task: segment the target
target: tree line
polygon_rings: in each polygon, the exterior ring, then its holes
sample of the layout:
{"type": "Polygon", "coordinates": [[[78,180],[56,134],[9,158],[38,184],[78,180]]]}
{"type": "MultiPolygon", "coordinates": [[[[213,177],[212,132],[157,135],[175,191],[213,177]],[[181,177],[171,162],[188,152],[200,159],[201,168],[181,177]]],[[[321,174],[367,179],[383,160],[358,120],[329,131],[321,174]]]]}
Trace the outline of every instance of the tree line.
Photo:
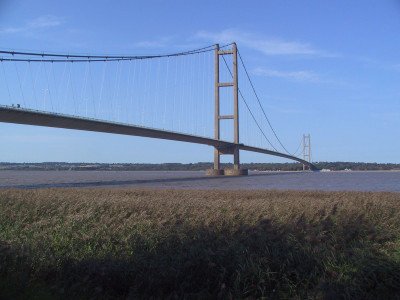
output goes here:
{"type": "MultiPolygon", "coordinates": [[[[212,162],[207,162],[189,163],[185,164],[181,163],[162,163],[158,164],[142,163],[78,163],[56,162],[30,163],[6,163],[0,163],[0,170],[60,170],[83,171],[81,170],[114,171],[202,171],[213,167],[212,162]]],[[[379,171],[380,170],[400,170],[400,164],[392,163],[376,163],[354,162],[316,162],[315,164],[320,170],[324,169],[333,171],[350,170],[358,171],[371,170],[379,171]]],[[[302,163],[243,163],[242,167],[250,170],[269,171],[298,171],[302,170],[302,163]]],[[[225,163],[221,168],[232,168],[234,165],[225,163]]]]}

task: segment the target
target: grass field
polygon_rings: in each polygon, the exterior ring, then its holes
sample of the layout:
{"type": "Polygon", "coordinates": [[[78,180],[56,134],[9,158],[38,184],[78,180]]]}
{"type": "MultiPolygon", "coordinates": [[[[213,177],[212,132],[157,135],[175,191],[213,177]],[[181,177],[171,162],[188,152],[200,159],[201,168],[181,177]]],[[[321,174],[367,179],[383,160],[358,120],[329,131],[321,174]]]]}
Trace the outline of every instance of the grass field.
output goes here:
{"type": "Polygon", "coordinates": [[[265,191],[253,192],[134,190],[79,189],[49,189],[45,190],[0,190],[0,298],[35,298],[39,299],[64,298],[235,298],[311,298],[316,299],[359,298],[400,298],[400,193],[290,192],[265,191]]]}

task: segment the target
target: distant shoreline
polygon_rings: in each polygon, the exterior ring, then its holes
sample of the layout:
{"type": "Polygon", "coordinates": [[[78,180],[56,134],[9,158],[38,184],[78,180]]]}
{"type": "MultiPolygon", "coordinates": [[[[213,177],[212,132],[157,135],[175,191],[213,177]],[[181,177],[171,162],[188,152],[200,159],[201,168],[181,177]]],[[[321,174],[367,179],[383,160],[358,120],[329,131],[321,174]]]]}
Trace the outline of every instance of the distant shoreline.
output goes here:
{"type": "MultiPolygon", "coordinates": [[[[98,169],[48,169],[40,168],[34,169],[28,168],[30,169],[12,169],[14,168],[6,169],[0,168],[0,172],[11,171],[19,171],[24,172],[28,171],[49,172],[204,172],[207,170],[159,170],[155,169],[147,170],[130,170],[112,169],[108,170],[98,169]]],[[[351,171],[339,170],[323,171],[319,170],[315,172],[326,173],[345,173],[358,172],[356,173],[365,172],[400,172],[400,169],[394,169],[390,170],[349,170],[351,171]]],[[[268,173],[280,173],[278,172],[287,173],[297,173],[308,172],[308,170],[251,170],[250,168],[249,172],[268,173]]]]}
{"type": "MultiPolygon", "coordinates": [[[[162,163],[158,164],[142,163],[77,163],[55,162],[29,163],[16,163],[0,162],[0,171],[4,170],[41,171],[204,171],[213,167],[212,162],[203,162],[183,164],[181,163],[162,163]]],[[[316,162],[315,164],[321,172],[338,171],[400,171],[400,164],[390,163],[373,163],[351,162],[316,162]]],[[[244,163],[241,167],[254,171],[302,171],[302,164],[296,163],[244,163]]],[[[231,168],[232,164],[222,164],[222,168],[231,168]]]]}

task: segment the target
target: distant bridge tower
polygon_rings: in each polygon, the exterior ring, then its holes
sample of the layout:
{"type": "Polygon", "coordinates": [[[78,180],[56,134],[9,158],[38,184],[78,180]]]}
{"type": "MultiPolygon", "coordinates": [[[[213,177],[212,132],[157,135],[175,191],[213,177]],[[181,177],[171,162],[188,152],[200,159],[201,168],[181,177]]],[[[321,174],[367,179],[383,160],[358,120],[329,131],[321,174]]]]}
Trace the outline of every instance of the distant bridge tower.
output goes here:
{"type": "Polygon", "coordinates": [[[248,170],[240,168],[239,145],[239,114],[238,91],[238,55],[236,42],[232,44],[232,49],[228,50],[220,50],[219,44],[216,44],[215,49],[215,76],[214,89],[215,93],[214,130],[214,137],[216,140],[220,140],[220,124],[221,120],[226,120],[233,119],[234,139],[233,139],[235,146],[228,148],[214,148],[214,168],[208,171],[209,175],[248,175],[248,170]],[[229,87],[233,88],[233,114],[229,115],[220,115],[220,88],[229,88],[229,87]],[[232,82],[220,82],[220,55],[232,55],[233,66],[232,77],[232,82]],[[221,170],[220,157],[225,154],[233,155],[233,169],[221,170]]]}
{"type": "MultiPolygon", "coordinates": [[[[311,139],[310,134],[307,135],[303,134],[303,159],[306,161],[311,162],[311,139]]],[[[303,170],[309,169],[309,167],[303,164],[303,170]]]]}

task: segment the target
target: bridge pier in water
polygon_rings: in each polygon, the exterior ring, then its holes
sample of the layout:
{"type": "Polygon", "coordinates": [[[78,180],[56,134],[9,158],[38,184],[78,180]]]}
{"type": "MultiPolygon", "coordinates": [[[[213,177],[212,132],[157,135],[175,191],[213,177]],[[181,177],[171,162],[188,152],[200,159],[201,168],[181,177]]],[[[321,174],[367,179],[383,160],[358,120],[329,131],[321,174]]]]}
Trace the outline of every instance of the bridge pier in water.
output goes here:
{"type": "Polygon", "coordinates": [[[214,152],[214,165],[213,169],[207,170],[207,175],[214,176],[226,175],[229,176],[237,176],[248,175],[248,170],[240,168],[239,132],[239,119],[238,86],[238,56],[236,43],[232,43],[232,49],[228,50],[220,50],[219,44],[215,44],[215,80],[214,84],[215,98],[214,125],[214,137],[216,140],[220,140],[220,120],[226,120],[233,119],[234,146],[227,149],[222,149],[215,147],[214,152]],[[220,88],[228,88],[233,87],[233,106],[234,110],[232,115],[220,115],[220,88]],[[233,66],[232,77],[232,82],[220,82],[220,55],[232,55],[233,66]],[[220,159],[221,155],[233,155],[233,168],[225,170],[221,169],[220,159]]]}

